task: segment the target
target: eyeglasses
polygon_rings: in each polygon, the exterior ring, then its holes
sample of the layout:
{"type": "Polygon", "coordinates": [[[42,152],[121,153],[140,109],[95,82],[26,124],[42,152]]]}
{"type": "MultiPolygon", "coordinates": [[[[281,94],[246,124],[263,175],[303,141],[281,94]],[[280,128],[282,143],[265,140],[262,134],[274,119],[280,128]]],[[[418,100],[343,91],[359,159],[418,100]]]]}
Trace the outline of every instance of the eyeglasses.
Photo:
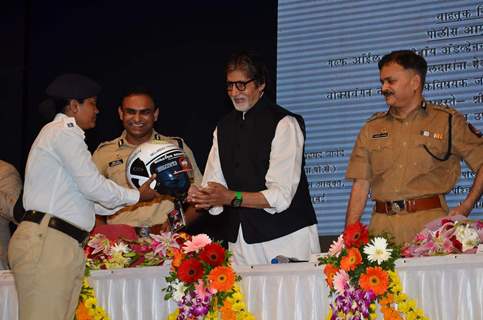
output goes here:
{"type": "Polygon", "coordinates": [[[232,81],[227,81],[226,84],[227,91],[229,91],[233,90],[233,86],[234,86],[240,91],[244,91],[246,88],[247,84],[255,80],[256,79],[250,79],[252,80],[244,81],[238,81],[230,82],[232,81]]]}

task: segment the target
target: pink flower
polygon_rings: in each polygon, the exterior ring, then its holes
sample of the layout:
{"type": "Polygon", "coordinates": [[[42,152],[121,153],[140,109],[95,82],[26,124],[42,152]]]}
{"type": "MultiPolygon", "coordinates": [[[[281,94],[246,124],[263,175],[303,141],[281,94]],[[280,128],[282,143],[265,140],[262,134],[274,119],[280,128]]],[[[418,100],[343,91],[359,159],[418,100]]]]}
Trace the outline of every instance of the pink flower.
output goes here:
{"type": "Polygon", "coordinates": [[[154,254],[158,255],[162,257],[166,256],[166,253],[167,249],[172,248],[179,248],[179,246],[173,234],[169,232],[165,232],[158,235],[152,234],[150,234],[150,236],[153,240],[151,245],[153,250],[154,254]]]}
{"type": "Polygon", "coordinates": [[[404,257],[410,257],[414,256],[412,247],[410,246],[405,246],[401,251],[401,255],[404,257]]]}
{"type": "Polygon", "coordinates": [[[200,234],[194,236],[189,240],[184,243],[183,250],[186,253],[197,251],[212,242],[208,235],[204,234],[200,234]]]}
{"type": "Polygon", "coordinates": [[[424,231],[419,233],[415,236],[415,241],[418,242],[425,241],[423,240],[427,239],[427,237],[428,235],[424,231]]]}
{"type": "Polygon", "coordinates": [[[108,238],[103,234],[98,233],[93,237],[90,239],[87,245],[95,250],[91,251],[91,255],[94,255],[100,252],[104,253],[104,254],[108,255],[110,254],[110,250],[111,244],[108,238]]]}
{"type": "Polygon", "coordinates": [[[333,279],[333,282],[334,288],[340,296],[344,293],[346,285],[348,285],[349,280],[349,276],[347,272],[341,269],[335,275],[333,279]]]}
{"type": "Polygon", "coordinates": [[[195,292],[198,297],[202,299],[206,298],[204,297],[209,297],[217,292],[217,290],[216,289],[206,288],[204,285],[204,281],[201,279],[199,279],[197,283],[195,285],[195,292]]]}
{"type": "Polygon", "coordinates": [[[339,256],[343,248],[345,247],[344,244],[343,234],[342,234],[338,237],[337,241],[333,241],[333,242],[330,247],[328,253],[329,257],[330,256],[340,257],[339,256]]]}

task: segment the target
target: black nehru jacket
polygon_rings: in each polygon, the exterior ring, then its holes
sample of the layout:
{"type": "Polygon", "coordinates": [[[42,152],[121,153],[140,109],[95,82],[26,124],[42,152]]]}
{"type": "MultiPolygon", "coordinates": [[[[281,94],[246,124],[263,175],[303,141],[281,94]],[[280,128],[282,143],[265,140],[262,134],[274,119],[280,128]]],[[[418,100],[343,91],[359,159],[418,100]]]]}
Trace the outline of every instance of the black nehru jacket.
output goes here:
{"type": "MultiPolygon", "coordinates": [[[[263,96],[243,117],[243,113],[235,110],[222,119],[217,128],[217,136],[222,172],[230,190],[246,192],[258,192],[266,189],[265,177],[269,167],[271,145],[279,121],[288,114],[296,118],[305,137],[305,128],[303,118],[271,102],[263,96]]],[[[302,160],[301,176],[296,193],[288,209],[282,212],[271,214],[262,209],[246,208],[236,208],[225,205],[223,214],[227,220],[226,233],[226,240],[236,243],[240,222],[242,225],[243,235],[246,242],[250,244],[272,240],[317,223],[315,213],[310,198],[307,181],[304,171],[302,160]]]]}

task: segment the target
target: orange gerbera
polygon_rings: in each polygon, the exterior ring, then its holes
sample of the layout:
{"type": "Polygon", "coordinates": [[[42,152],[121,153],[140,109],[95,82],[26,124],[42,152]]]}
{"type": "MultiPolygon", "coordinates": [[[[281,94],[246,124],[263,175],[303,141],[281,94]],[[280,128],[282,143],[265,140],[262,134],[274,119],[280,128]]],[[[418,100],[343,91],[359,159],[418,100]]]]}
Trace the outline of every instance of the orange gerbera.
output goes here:
{"type": "Polygon", "coordinates": [[[327,264],[324,269],[324,273],[326,277],[326,281],[329,287],[332,288],[333,288],[333,278],[335,274],[340,270],[331,264],[327,264]]]}
{"type": "Polygon", "coordinates": [[[368,267],[365,273],[360,276],[359,280],[359,284],[361,288],[367,291],[372,290],[377,296],[384,294],[387,290],[389,279],[388,273],[380,267],[368,267]]]}
{"type": "Polygon", "coordinates": [[[233,287],[235,280],[235,275],[233,271],[230,267],[220,266],[215,268],[209,273],[208,278],[210,282],[210,287],[219,291],[229,291],[233,287]]]}
{"type": "Polygon", "coordinates": [[[355,248],[351,248],[347,250],[347,255],[342,258],[341,261],[340,265],[342,269],[348,272],[349,271],[354,270],[357,266],[361,264],[362,260],[362,258],[359,249],[355,248]]]}

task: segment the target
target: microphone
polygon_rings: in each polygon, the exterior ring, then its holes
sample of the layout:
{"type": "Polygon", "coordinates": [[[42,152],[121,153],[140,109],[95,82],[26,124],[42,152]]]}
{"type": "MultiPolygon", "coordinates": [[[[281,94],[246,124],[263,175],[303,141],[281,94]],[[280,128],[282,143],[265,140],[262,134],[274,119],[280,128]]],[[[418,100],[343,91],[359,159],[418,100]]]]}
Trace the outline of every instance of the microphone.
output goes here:
{"type": "Polygon", "coordinates": [[[307,262],[309,261],[301,260],[300,260],[296,258],[283,256],[284,255],[278,255],[271,260],[271,264],[281,264],[290,263],[303,262],[307,262]]]}

